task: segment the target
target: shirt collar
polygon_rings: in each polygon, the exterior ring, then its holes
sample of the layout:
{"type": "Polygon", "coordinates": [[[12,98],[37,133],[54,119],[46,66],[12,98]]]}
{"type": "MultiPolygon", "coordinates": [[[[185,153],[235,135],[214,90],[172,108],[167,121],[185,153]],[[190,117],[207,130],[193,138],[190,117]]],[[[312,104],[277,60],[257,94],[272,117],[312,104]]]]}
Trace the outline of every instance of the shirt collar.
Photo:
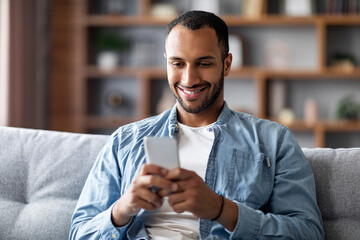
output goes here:
{"type": "MultiPolygon", "coordinates": [[[[177,116],[177,108],[176,103],[171,110],[170,112],[169,121],[169,134],[171,137],[173,133],[179,131],[177,116]]],[[[226,124],[229,120],[231,116],[231,111],[228,106],[228,105],[225,100],[224,103],[224,105],[222,110],[216,122],[215,121],[215,125],[221,125],[226,124]]]]}

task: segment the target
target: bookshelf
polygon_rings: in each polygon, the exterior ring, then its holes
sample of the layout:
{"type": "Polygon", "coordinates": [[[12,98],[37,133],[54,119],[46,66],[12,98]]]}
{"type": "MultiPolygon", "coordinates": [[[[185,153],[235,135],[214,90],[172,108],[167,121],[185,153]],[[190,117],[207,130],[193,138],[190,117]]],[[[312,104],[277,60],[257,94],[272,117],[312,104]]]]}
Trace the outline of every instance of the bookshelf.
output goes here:
{"type": "MultiPolygon", "coordinates": [[[[159,1],[139,0],[134,2],[130,13],[115,14],[97,13],[96,8],[99,1],[79,0],[75,1],[65,0],[55,0],[53,8],[53,59],[52,81],[50,125],[52,129],[79,132],[102,133],[109,133],[122,125],[156,114],[155,106],[160,100],[161,91],[154,94],[153,89],[166,88],[166,70],[161,58],[155,61],[154,65],[135,66],[131,63],[119,64],[114,68],[104,71],[96,65],[96,53],[93,42],[99,29],[108,29],[125,32],[129,29],[135,31],[148,31],[163,38],[163,33],[166,25],[174,17],[154,17],[150,15],[151,7],[159,1]],[[97,106],[98,111],[93,111],[94,105],[103,100],[96,97],[96,90],[102,91],[102,84],[112,82],[113,86],[108,88],[122,88],[123,93],[135,98],[130,115],[115,111],[103,111],[101,105],[97,106]],[[127,89],[120,82],[123,81],[131,82],[131,86],[127,89]],[[66,12],[66,20],[62,12],[66,12]]],[[[314,83],[321,90],[332,82],[354,86],[354,88],[360,88],[360,55],[355,55],[358,62],[352,70],[341,70],[331,67],[330,60],[334,45],[329,37],[338,33],[344,28],[355,36],[355,43],[349,45],[350,50],[360,50],[360,35],[356,33],[360,28],[360,14],[331,13],[328,9],[329,1],[321,1],[317,4],[323,4],[322,10],[310,16],[287,16],[280,12],[273,11],[276,7],[265,1],[260,17],[252,18],[246,17],[240,14],[220,14],[227,24],[232,32],[245,36],[245,49],[244,66],[232,68],[230,75],[225,84],[231,84],[240,85],[244,83],[251,86],[254,97],[254,103],[249,112],[259,117],[278,121],[277,116],[271,116],[269,111],[272,96],[270,90],[274,81],[281,81],[286,85],[301,82],[314,83]],[[287,36],[299,36],[306,35],[314,50],[309,58],[303,58],[300,51],[294,50],[294,56],[299,62],[300,66],[291,66],[280,69],[275,69],[266,65],[260,58],[256,59],[252,56],[264,54],[255,52],[258,46],[250,44],[263,36],[258,33],[264,32],[271,36],[273,32],[287,36]],[[313,62],[308,66],[301,66],[305,62],[313,62]]],[[[335,116],[319,116],[319,120],[311,126],[307,125],[301,118],[302,113],[297,113],[295,121],[288,126],[295,134],[300,133],[310,134],[314,141],[313,147],[327,147],[327,133],[359,134],[360,142],[360,121],[353,121],[335,120],[335,116]]],[[[344,39],[343,44],[348,43],[344,39]]]]}

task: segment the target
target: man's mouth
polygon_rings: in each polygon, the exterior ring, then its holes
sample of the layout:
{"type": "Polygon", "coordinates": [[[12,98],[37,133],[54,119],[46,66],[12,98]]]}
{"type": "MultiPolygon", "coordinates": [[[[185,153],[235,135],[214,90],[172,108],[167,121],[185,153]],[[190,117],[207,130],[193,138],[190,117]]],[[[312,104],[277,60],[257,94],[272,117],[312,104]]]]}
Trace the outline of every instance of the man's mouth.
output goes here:
{"type": "Polygon", "coordinates": [[[186,89],[181,89],[181,90],[190,95],[196,94],[197,93],[201,91],[201,89],[193,91],[185,90],[186,89]]]}
{"type": "Polygon", "coordinates": [[[208,87],[207,86],[203,86],[193,87],[191,89],[177,85],[179,86],[176,87],[180,90],[180,94],[187,100],[194,100],[198,99],[201,95],[203,90],[204,90],[208,87]]]}

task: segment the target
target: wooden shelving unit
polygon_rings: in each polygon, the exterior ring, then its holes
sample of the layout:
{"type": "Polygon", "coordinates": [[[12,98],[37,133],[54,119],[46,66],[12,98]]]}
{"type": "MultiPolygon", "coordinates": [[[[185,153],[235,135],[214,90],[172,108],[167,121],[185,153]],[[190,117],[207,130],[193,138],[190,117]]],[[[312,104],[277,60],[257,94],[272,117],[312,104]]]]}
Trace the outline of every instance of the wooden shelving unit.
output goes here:
{"type": "MultiPolygon", "coordinates": [[[[53,23],[56,37],[56,29],[72,28],[72,37],[68,36],[65,42],[54,44],[54,48],[59,47],[76,46],[72,55],[63,55],[59,52],[53,56],[53,61],[63,63],[54,67],[52,78],[55,86],[61,85],[59,76],[66,77],[59,69],[65,66],[69,66],[66,59],[77,59],[76,63],[72,62],[72,67],[67,76],[70,80],[62,80],[66,87],[60,88],[53,88],[52,92],[57,97],[53,99],[52,106],[51,125],[53,129],[80,132],[90,132],[94,129],[114,129],[124,124],[150,116],[154,114],[151,110],[151,84],[156,80],[161,79],[166,80],[166,67],[130,67],[120,66],[110,71],[102,71],[96,65],[88,63],[88,49],[89,40],[88,33],[91,28],[115,27],[165,27],[172,18],[154,18],[149,15],[152,0],[139,1],[139,9],[137,14],[132,16],[110,15],[89,14],[89,0],[76,0],[76,4],[69,0],[55,0],[54,12],[65,11],[72,11],[74,19],[61,20],[58,13],[53,23]],[[86,90],[90,79],[102,79],[110,77],[114,78],[129,77],[139,82],[139,96],[136,116],[129,117],[113,116],[100,116],[89,114],[86,90]],[[60,106],[65,99],[69,102],[64,109],[60,106]],[[61,113],[65,113],[66,118],[60,118],[61,113]]],[[[290,17],[282,15],[271,15],[264,13],[261,17],[252,19],[237,15],[223,15],[222,17],[230,27],[266,27],[271,28],[275,26],[310,26],[315,28],[317,55],[317,68],[309,70],[294,69],[286,70],[275,70],[264,67],[244,65],[244,67],[231,69],[229,81],[239,81],[251,78],[254,82],[257,103],[255,113],[259,117],[268,118],[268,86],[272,79],[282,79],[289,81],[299,79],[311,81],[315,80],[327,80],[332,79],[339,81],[346,79],[360,80],[360,66],[351,71],[341,71],[333,69],[327,65],[327,38],[328,28],[332,26],[360,26],[360,15],[337,16],[324,14],[305,17],[290,17]]],[[[319,120],[315,125],[309,126],[299,119],[288,127],[296,132],[314,132],[316,147],[326,147],[326,132],[360,132],[360,122],[348,122],[333,120],[319,120]]]]}

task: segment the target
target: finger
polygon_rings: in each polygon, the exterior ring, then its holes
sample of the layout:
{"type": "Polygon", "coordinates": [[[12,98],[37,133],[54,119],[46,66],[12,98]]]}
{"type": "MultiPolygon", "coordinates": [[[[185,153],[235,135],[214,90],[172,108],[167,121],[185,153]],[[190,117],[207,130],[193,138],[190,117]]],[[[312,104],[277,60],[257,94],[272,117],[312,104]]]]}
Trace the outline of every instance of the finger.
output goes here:
{"type": "Polygon", "coordinates": [[[157,190],[157,195],[158,195],[163,198],[163,197],[167,196],[171,194],[179,191],[179,187],[177,183],[172,183],[170,187],[170,190],[169,188],[165,188],[161,189],[158,191],[157,190]]]}
{"type": "Polygon", "coordinates": [[[116,204],[117,208],[117,213],[121,216],[133,216],[135,215],[143,208],[147,210],[153,210],[162,205],[162,201],[160,197],[153,193],[148,189],[140,188],[133,188],[132,186],[132,189],[130,189],[122,196],[116,204]]]}
{"type": "Polygon", "coordinates": [[[169,204],[176,213],[181,213],[189,210],[189,203],[187,202],[190,200],[185,197],[185,194],[181,194],[175,193],[177,194],[173,194],[168,197],[168,202],[169,204]]]}
{"type": "Polygon", "coordinates": [[[144,200],[142,208],[146,210],[147,211],[155,211],[158,207],[153,204],[150,202],[145,202],[144,200]]]}
{"type": "MultiPolygon", "coordinates": [[[[180,176],[176,177],[179,179],[175,180],[169,179],[172,181],[177,184],[177,190],[173,191],[174,192],[181,192],[186,190],[195,189],[199,189],[204,188],[204,185],[206,185],[202,178],[198,176],[195,172],[186,170],[184,171],[180,171],[180,176]]],[[[167,176],[172,173],[169,172],[169,173],[167,176]]]]}
{"type": "Polygon", "coordinates": [[[147,201],[143,199],[137,199],[139,200],[135,203],[137,204],[132,205],[131,209],[137,214],[141,209],[144,209],[148,211],[152,211],[156,210],[159,206],[158,206],[153,203],[149,201],[147,201]]]}
{"type": "Polygon", "coordinates": [[[149,174],[156,175],[165,176],[168,172],[168,170],[159,166],[152,164],[143,164],[142,166],[139,174],[142,175],[151,175],[149,174]]]}
{"type": "Polygon", "coordinates": [[[138,192],[138,196],[140,200],[146,203],[145,205],[152,204],[150,205],[154,205],[155,208],[161,207],[162,203],[162,198],[148,189],[139,189],[138,192]]]}
{"type": "Polygon", "coordinates": [[[145,187],[143,188],[149,189],[154,187],[160,189],[164,189],[167,191],[171,191],[171,188],[172,182],[162,177],[160,177],[156,175],[145,175],[147,176],[143,176],[137,180],[137,182],[138,186],[145,187]]]}
{"type": "Polygon", "coordinates": [[[196,175],[196,173],[192,171],[187,170],[182,168],[174,168],[176,169],[169,170],[167,174],[166,173],[165,178],[169,180],[176,181],[186,180],[190,178],[195,175],[196,175]]]}
{"type": "Polygon", "coordinates": [[[170,195],[169,194],[168,201],[169,205],[172,206],[178,204],[187,200],[186,193],[182,192],[176,192],[178,193],[174,193],[170,195]]]}

